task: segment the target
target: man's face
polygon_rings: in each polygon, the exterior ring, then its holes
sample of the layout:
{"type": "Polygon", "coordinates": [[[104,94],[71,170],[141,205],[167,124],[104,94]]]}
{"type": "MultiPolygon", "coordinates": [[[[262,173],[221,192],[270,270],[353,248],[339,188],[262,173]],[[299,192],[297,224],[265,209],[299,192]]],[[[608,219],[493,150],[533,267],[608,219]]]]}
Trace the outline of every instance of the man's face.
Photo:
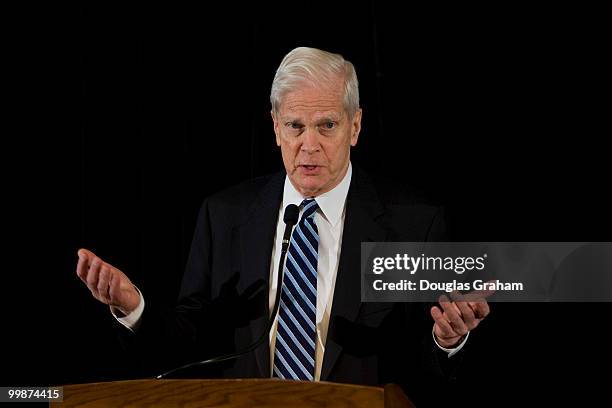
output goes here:
{"type": "Polygon", "coordinates": [[[278,115],[272,114],[277,145],[281,147],[283,162],[289,178],[296,190],[306,197],[314,197],[329,191],[339,184],[348,169],[350,154],[350,147],[356,145],[361,127],[361,109],[351,119],[343,106],[342,82],[338,80],[333,87],[315,87],[306,85],[295,91],[287,93],[282,100],[278,115]]]}

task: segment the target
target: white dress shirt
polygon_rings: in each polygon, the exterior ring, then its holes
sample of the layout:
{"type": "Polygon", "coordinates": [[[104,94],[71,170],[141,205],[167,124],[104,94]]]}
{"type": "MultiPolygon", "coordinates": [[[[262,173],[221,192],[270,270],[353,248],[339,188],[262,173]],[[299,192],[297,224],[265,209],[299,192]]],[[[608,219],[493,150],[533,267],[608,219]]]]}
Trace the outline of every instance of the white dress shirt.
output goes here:
{"type": "MultiPolygon", "coordinates": [[[[340,254],[345,215],[346,200],[352,175],[352,166],[349,162],[347,173],[339,184],[328,192],[315,197],[319,207],[314,215],[319,235],[318,263],[317,272],[317,294],[316,319],[317,337],[315,355],[315,381],[320,380],[321,371],[336,279],[340,254]]],[[[290,204],[300,205],[305,198],[294,187],[287,176],[284,185],[283,197],[279,212],[270,268],[269,311],[273,309],[277,288],[278,264],[280,259],[283,233],[285,228],[283,218],[284,208],[290,204]]],[[[131,330],[136,330],[144,309],[144,298],[141,294],[141,301],[138,307],[130,314],[120,318],[116,316],[118,321],[131,330]]],[[[270,376],[272,376],[278,315],[276,317],[269,336],[270,346],[270,376]]],[[[440,349],[446,351],[449,357],[459,351],[464,345],[469,333],[458,347],[451,349],[443,348],[434,340],[440,349]]],[[[299,210],[301,219],[302,208],[299,210]]]]}

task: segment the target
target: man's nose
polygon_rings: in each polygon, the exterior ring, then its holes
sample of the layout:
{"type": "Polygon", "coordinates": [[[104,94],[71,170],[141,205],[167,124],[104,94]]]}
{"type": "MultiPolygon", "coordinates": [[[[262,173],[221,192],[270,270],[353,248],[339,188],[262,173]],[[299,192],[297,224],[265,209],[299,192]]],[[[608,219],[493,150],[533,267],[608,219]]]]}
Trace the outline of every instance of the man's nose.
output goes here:
{"type": "Polygon", "coordinates": [[[318,137],[318,132],[316,128],[307,127],[303,135],[303,139],[301,147],[301,150],[310,153],[314,153],[320,149],[320,145],[318,137]]]}

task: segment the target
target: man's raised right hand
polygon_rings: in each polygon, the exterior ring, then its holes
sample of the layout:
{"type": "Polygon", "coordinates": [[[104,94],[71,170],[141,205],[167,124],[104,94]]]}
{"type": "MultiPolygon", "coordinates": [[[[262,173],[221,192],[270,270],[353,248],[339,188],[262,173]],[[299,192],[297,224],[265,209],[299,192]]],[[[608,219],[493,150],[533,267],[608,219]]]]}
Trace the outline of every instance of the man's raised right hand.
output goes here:
{"type": "Polygon", "coordinates": [[[86,249],[81,249],[77,252],[78,258],[76,272],[79,277],[87,286],[95,299],[110,306],[116,315],[122,314],[127,315],[137,308],[140,302],[140,295],[135,287],[124,273],[118,269],[107,263],[90,251],[86,249]]]}

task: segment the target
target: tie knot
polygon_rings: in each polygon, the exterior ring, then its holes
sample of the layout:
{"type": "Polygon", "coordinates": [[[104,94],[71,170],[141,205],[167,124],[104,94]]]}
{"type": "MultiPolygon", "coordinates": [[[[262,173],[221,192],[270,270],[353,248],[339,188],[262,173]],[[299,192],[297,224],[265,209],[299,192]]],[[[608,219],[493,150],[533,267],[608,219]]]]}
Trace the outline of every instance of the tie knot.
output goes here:
{"type": "Polygon", "coordinates": [[[306,199],[300,204],[303,208],[302,220],[308,217],[312,218],[314,215],[318,207],[318,205],[315,199],[306,199]]]}

